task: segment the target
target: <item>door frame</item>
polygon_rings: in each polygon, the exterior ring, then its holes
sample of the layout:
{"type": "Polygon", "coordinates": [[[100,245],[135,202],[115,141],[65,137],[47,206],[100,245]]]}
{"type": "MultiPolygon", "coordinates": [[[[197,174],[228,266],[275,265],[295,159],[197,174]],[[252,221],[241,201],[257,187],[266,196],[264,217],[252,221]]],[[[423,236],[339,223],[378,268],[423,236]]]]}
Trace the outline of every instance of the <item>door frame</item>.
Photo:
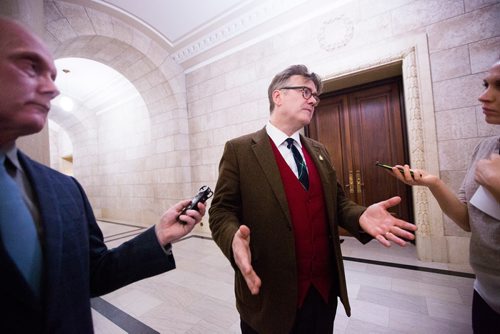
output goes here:
{"type": "MultiPolygon", "coordinates": [[[[350,94],[364,92],[378,88],[389,86],[387,85],[397,86],[398,93],[396,97],[401,121],[396,124],[392,124],[396,127],[399,126],[400,130],[392,129],[397,132],[401,132],[402,137],[400,137],[402,150],[398,150],[402,153],[400,163],[409,162],[408,145],[408,134],[403,92],[403,86],[401,74],[395,76],[333,91],[326,92],[321,94],[321,103],[331,101],[331,98],[342,96],[350,97],[350,94]]],[[[358,168],[363,169],[360,161],[356,164],[357,157],[351,155],[351,149],[347,148],[350,153],[344,152],[345,147],[349,147],[349,142],[342,142],[347,139],[346,136],[352,138],[350,133],[355,131],[349,120],[339,125],[342,129],[338,129],[340,133],[345,131],[344,135],[340,134],[335,135],[335,132],[328,136],[330,139],[342,141],[341,166],[335,165],[338,180],[343,187],[347,187],[349,178],[347,174],[347,170],[354,170],[354,168],[345,165],[355,164],[358,168]]],[[[399,205],[405,204],[407,212],[407,217],[400,216],[400,218],[405,219],[412,223],[415,223],[413,200],[413,194],[412,189],[401,184],[398,194],[402,196],[406,201],[399,205]],[[405,195],[401,195],[404,191],[405,195]]],[[[311,138],[311,123],[304,128],[304,135],[311,138]]],[[[359,203],[363,199],[356,196],[353,197],[358,197],[356,203],[367,206],[374,203],[359,203]]],[[[367,189],[366,184],[367,181],[363,175],[363,188],[367,189]]],[[[357,108],[346,102],[345,108],[357,108]]],[[[319,110],[315,110],[314,118],[318,117],[319,110]]],[[[397,194],[393,194],[379,200],[386,199],[397,194]]],[[[339,116],[339,121],[342,122],[344,116],[339,116]]],[[[400,182],[393,179],[394,185],[400,182]]],[[[352,189],[344,189],[344,191],[352,191],[352,189]]],[[[350,146],[358,144],[351,142],[350,146]]],[[[318,138],[312,139],[324,141],[318,138]]],[[[345,233],[348,231],[341,230],[345,233]]],[[[330,152],[331,156],[334,153],[330,152]]],[[[347,112],[354,112],[350,110],[347,112]]],[[[365,167],[369,168],[367,164],[365,167]]]]}
{"type": "MultiPolygon", "coordinates": [[[[364,50],[358,49],[354,52],[344,51],[335,55],[330,62],[322,63],[318,71],[323,74],[325,92],[339,89],[385,78],[387,73],[393,71],[401,73],[403,79],[405,112],[408,132],[409,163],[413,166],[424,169],[435,175],[439,175],[437,140],[432,89],[432,85],[427,38],[425,34],[421,34],[388,42],[371,45],[364,50]]],[[[443,217],[441,209],[429,191],[423,187],[413,187],[413,203],[415,222],[418,228],[416,235],[417,255],[420,260],[428,261],[449,262],[451,252],[449,243],[453,243],[451,248],[456,249],[460,248],[467,249],[468,238],[448,237],[444,236],[443,217]]],[[[455,256],[453,262],[467,262],[467,251],[455,256]]]]}

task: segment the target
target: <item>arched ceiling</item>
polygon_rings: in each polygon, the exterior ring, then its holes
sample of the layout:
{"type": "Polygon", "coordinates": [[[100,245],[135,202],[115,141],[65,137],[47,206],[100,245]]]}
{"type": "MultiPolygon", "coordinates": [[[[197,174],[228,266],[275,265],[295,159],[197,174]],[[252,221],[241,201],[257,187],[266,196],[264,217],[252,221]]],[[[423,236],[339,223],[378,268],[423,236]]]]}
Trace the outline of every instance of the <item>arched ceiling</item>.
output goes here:
{"type": "MultiPolygon", "coordinates": [[[[89,58],[97,61],[108,60],[103,62],[121,72],[130,80],[134,80],[137,76],[138,61],[142,59],[141,52],[151,60],[164,64],[171,63],[168,68],[162,68],[163,73],[187,73],[200,67],[286,30],[293,34],[295,29],[300,31],[300,25],[307,20],[321,16],[324,12],[344,5],[353,0],[185,0],[181,1],[167,0],[44,0],[47,28],[56,44],[58,58],[72,57],[89,58]],[[113,30],[121,31],[115,25],[115,19],[143,34],[144,38],[139,34],[133,37],[134,44],[128,46],[127,40],[117,41],[113,40],[113,30]],[[148,40],[157,44],[159,48],[155,56],[148,48],[148,40]],[[135,40],[136,36],[145,41],[145,47],[135,40]],[[94,34],[108,36],[112,39],[101,36],[93,37],[94,34]],[[169,71],[173,64],[177,69],[169,71]]],[[[113,86],[117,89],[116,79],[112,74],[108,76],[91,62],[77,62],[60,63],[58,85],[62,94],[81,101],[87,101],[88,97],[102,91],[102,84],[106,87],[113,86]],[[88,78],[99,78],[99,85],[88,78]],[[71,71],[68,75],[61,71],[65,68],[71,71]],[[77,92],[75,86],[81,87],[77,92]]],[[[141,75],[147,74],[148,70],[142,70],[141,75]]]]}
{"type": "Polygon", "coordinates": [[[184,0],[180,1],[170,0],[149,0],[145,1],[129,0],[56,0],[80,5],[100,11],[118,18],[143,31],[153,32],[158,41],[164,44],[171,58],[187,72],[212,61],[269,37],[294,27],[299,27],[302,22],[321,15],[327,11],[346,4],[352,0],[184,0]]]}

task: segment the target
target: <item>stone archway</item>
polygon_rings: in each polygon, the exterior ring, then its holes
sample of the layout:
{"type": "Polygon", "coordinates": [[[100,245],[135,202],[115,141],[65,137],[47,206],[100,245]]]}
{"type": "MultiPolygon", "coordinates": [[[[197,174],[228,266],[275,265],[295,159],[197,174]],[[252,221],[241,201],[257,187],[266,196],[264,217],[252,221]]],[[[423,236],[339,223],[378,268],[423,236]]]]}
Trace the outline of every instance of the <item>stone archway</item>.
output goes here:
{"type": "MultiPolygon", "coordinates": [[[[84,149],[91,159],[81,168],[74,167],[81,173],[75,175],[85,188],[94,207],[98,213],[102,212],[103,218],[133,221],[140,224],[149,225],[157,221],[160,213],[166,208],[181,199],[189,197],[192,191],[189,156],[189,140],[185,80],[183,70],[171,60],[168,53],[158,40],[148,35],[145,29],[138,29],[112,15],[93,8],[66,1],[54,1],[44,0],[46,21],[45,26],[45,37],[53,52],[56,59],[64,57],[80,57],[94,60],[110,67],[121,73],[136,88],[144,102],[149,125],[150,143],[136,147],[124,147],[122,152],[114,152],[111,156],[101,154],[96,139],[81,140],[85,145],[84,149]],[[120,197],[120,202],[111,199],[120,197]]],[[[88,129],[95,132],[100,128],[98,122],[90,121],[88,129]]],[[[106,131],[96,135],[106,136],[106,131]]],[[[107,123],[114,121],[106,118],[107,123]]]]}

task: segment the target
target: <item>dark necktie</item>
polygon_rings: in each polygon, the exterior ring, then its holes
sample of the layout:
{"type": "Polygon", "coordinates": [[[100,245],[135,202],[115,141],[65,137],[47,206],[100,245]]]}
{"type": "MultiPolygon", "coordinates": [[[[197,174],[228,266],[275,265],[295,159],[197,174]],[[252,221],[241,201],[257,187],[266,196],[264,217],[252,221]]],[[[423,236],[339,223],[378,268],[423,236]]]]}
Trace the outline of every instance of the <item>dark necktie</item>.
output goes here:
{"type": "Polygon", "coordinates": [[[298,174],[298,178],[299,180],[302,184],[305,189],[308,190],[309,184],[309,180],[306,166],[305,162],[302,157],[296,146],[294,144],[294,139],[292,138],[286,138],[287,146],[292,152],[295,162],[297,166],[298,174]]]}
{"type": "Polygon", "coordinates": [[[40,243],[34,221],[23,199],[20,191],[17,185],[11,176],[7,173],[5,162],[6,158],[5,154],[0,152],[0,234],[1,240],[6,250],[21,273],[31,287],[36,296],[40,297],[40,289],[42,269],[42,253],[40,243]]]}

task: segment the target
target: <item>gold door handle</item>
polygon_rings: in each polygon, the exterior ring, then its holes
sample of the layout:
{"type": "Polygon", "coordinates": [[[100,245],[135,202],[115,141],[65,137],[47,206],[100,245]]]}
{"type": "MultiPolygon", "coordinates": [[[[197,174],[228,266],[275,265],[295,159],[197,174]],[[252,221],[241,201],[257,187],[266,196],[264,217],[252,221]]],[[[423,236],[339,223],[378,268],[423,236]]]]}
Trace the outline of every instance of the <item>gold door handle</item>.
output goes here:
{"type": "Polygon", "coordinates": [[[353,176],[353,172],[351,171],[349,171],[349,183],[348,188],[349,186],[349,192],[350,194],[354,194],[354,187],[353,176]]]}
{"type": "Polygon", "coordinates": [[[357,190],[357,194],[361,195],[362,191],[362,186],[361,175],[360,170],[356,170],[356,180],[357,190]]]}

